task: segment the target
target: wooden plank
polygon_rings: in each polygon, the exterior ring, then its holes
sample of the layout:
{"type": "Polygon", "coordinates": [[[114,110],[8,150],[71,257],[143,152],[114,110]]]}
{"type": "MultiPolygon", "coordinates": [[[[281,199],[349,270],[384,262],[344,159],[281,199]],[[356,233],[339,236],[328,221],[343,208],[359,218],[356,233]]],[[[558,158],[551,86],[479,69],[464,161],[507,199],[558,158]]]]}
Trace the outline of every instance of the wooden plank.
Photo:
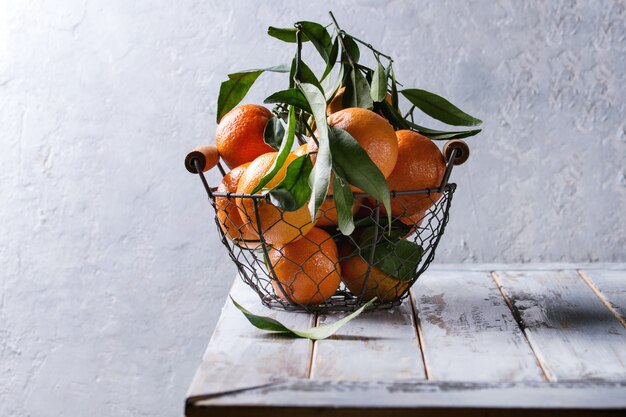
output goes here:
{"type": "Polygon", "coordinates": [[[576,271],[535,271],[513,272],[508,271],[494,273],[501,285],[504,293],[509,299],[524,328],[526,335],[534,350],[550,377],[555,380],[577,380],[594,378],[626,380],[626,330],[580,277],[576,271]]]}
{"type": "Polygon", "coordinates": [[[604,303],[618,318],[626,328],[626,270],[604,270],[592,270],[578,271],[595,293],[604,303]]]}
{"type": "Polygon", "coordinates": [[[436,381],[362,382],[298,380],[206,399],[188,405],[186,416],[234,415],[239,416],[279,416],[296,415],[300,417],[315,416],[443,416],[454,415],[483,416],[487,415],[544,416],[554,415],[555,410],[559,410],[559,416],[590,415],[582,410],[602,410],[602,416],[623,415],[626,408],[626,382],[590,381],[552,383],[544,382],[490,383],[436,381]]]}
{"type": "Polygon", "coordinates": [[[418,280],[411,290],[420,324],[425,361],[432,380],[479,381],[540,381],[545,378],[529,345],[495,283],[488,272],[427,271],[418,280]]]}
{"type": "Polygon", "coordinates": [[[428,271],[485,271],[489,272],[502,270],[511,271],[525,271],[529,270],[536,271],[565,270],[595,270],[599,269],[604,270],[626,270],[626,263],[513,263],[509,264],[495,263],[482,263],[466,264],[434,264],[429,267],[428,271]]]}
{"type": "MultiPolygon", "coordinates": [[[[314,344],[311,378],[356,381],[369,381],[399,379],[425,379],[425,373],[414,324],[414,319],[410,301],[406,300],[402,305],[394,309],[366,312],[340,329],[336,335],[329,339],[318,341],[314,344]]],[[[345,314],[319,314],[318,323],[323,324],[334,321],[345,314]]]]}
{"type": "MultiPolygon", "coordinates": [[[[308,378],[310,364],[311,342],[305,339],[296,339],[267,333],[253,327],[228,298],[201,364],[186,397],[192,398],[200,396],[213,395],[267,384],[292,378],[308,378]]],[[[311,314],[287,312],[278,310],[271,310],[262,306],[258,297],[241,279],[237,278],[230,292],[234,299],[254,313],[273,317],[288,326],[304,329],[313,326],[315,316],[311,314]]]]}

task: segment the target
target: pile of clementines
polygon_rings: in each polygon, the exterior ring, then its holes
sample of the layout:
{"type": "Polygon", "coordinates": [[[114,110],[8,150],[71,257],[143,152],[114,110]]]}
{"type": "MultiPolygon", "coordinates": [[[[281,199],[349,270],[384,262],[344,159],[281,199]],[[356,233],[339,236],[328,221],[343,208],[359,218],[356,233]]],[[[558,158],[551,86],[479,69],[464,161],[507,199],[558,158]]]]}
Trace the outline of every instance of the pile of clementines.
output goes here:
{"type": "Polygon", "coordinates": [[[218,104],[218,124],[215,137],[218,156],[229,169],[216,189],[214,199],[218,222],[225,237],[239,248],[261,256],[276,297],[294,305],[316,306],[324,303],[340,290],[364,301],[377,297],[380,302],[392,301],[402,296],[414,280],[424,249],[408,236],[415,234],[441,196],[441,186],[446,168],[446,160],[434,140],[473,136],[481,130],[443,131],[425,128],[415,123],[413,113],[417,109],[445,123],[471,126],[480,122],[437,95],[418,89],[398,90],[391,58],[340,29],[331,13],[336,30],[332,37],[325,26],[312,22],[298,22],[291,28],[269,28],[269,35],[296,46],[296,54],[291,66],[233,73],[221,86],[218,104]],[[273,94],[264,102],[274,105],[272,109],[256,104],[239,104],[258,76],[264,72],[289,72],[289,88],[273,94]],[[301,59],[301,48],[306,41],[314,45],[325,64],[324,74],[319,79],[301,59]],[[371,50],[377,63],[373,70],[363,64],[359,44],[371,50]],[[410,102],[411,108],[404,117],[399,109],[399,92],[410,102]],[[321,84],[333,75],[338,79],[330,88],[321,84]],[[398,191],[427,190],[431,191],[396,195],[398,191]]]}

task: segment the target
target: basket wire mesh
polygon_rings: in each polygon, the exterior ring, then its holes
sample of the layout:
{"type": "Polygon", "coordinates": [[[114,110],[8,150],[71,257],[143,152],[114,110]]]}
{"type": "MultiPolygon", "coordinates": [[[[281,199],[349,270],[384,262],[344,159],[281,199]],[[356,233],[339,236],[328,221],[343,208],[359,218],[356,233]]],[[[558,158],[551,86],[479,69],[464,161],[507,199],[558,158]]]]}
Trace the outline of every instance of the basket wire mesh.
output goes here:
{"type": "MultiPolygon", "coordinates": [[[[273,207],[268,195],[225,192],[209,185],[203,173],[202,163],[195,158],[191,163],[201,180],[216,213],[215,221],[220,238],[241,277],[259,296],[265,306],[292,311],[354,311],[374,297],[378,297],[370,309],[388,308],[398,305],[407,297],[411,286],[432,262],[449,218],[449,211],[456,184],[448,182],[457,150],[453,149],[448,157],[446,170],[439,188],[390,192],[393,220],[389,224],[384,207],[365,193],[355,193],[354,218],[356,229],[350,236],[344,236],[336,226],[337,214],[330,194],[320,211],[314,233],[311,224],[304,225],[290,221],[285,212],[276,209],[277,216],[268,223],[261,215],[261,208],[273,207]],[[291,229],[289,242],[270,243],[267,238],[273,228],[291,229]],[[390,263],[399,270],[408,267],[411,273],[400,280],[382,271],[382,266],[390,263]],[[409,253],[394,253],[401,250],[407,252],[407,243],[400,245],[399,241],[409,242],[409,253]],[[249,208],[251,203],[252,210],[241,210],[244,200],[249,208]]],[[[218,167],[223,176],[227,174],[218,162],[218,167]]]]}

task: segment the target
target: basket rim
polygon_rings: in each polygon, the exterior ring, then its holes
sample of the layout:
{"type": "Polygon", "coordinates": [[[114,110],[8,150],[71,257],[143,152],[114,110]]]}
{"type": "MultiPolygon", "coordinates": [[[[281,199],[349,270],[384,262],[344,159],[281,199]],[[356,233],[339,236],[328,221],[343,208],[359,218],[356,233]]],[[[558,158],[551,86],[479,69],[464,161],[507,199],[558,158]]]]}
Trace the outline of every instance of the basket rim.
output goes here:
{"type": "MultiPolygon", "coordinates": [[[[429,194],[441,193],[445,191],[453,190],[457,187],[456,183],[448,183],[442,187],[438,187],[410,190],[402,190],[398,191],[392,190],[389,193],[390,197],[393,198],[400,196],[422,194],[429,194]]],[[[217,198],[228,198],[226,199],[239,198],[265,199],[269,198],[269,194],[246,194],[227,192],[218,192],[216,187],[211,187],[212,195],[217,198]]],[[[371,196],[367,193],[359,193],[353,192],[354,198],[365,198],[371,196]]],[[[326,195],[326,200],[333,199],[333,195],[326,195]]]]}

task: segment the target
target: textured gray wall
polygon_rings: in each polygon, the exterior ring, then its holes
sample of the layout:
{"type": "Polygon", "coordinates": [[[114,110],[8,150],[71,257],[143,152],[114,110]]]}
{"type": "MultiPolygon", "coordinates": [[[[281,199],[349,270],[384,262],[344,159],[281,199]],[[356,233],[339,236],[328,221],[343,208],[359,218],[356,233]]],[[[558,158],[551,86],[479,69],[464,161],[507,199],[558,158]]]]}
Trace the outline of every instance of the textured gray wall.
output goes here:
{"type": "MultiPolygon", "coordinates": [[[[1,1],[0,5],[0,207],[0,416],[158,416],[181,415],[183,396],[219,312],[234,271],[217,241],[210,211],[198,181],[183,170],[182,158],[189,149],[212,140],[218,87],[228,71],[286,63],[293,52],[264,34],[267,25],[288,25],[298,19],[329,21],[325,12],[332,7],[343,27],[396,56],[398,77],[406,84],[437,91],[485,121],[484,134],[469,140],[473,153],[471,160],[452,174],[459,185],[449,226],[436,262],[625,261],[626,153],[626,11],[625,1],[366,1],[300,2],[128,0],[1,1]]],[[[282,85],[276,77],[264,77],[248,99],[255,102],[282,85]]]]}

